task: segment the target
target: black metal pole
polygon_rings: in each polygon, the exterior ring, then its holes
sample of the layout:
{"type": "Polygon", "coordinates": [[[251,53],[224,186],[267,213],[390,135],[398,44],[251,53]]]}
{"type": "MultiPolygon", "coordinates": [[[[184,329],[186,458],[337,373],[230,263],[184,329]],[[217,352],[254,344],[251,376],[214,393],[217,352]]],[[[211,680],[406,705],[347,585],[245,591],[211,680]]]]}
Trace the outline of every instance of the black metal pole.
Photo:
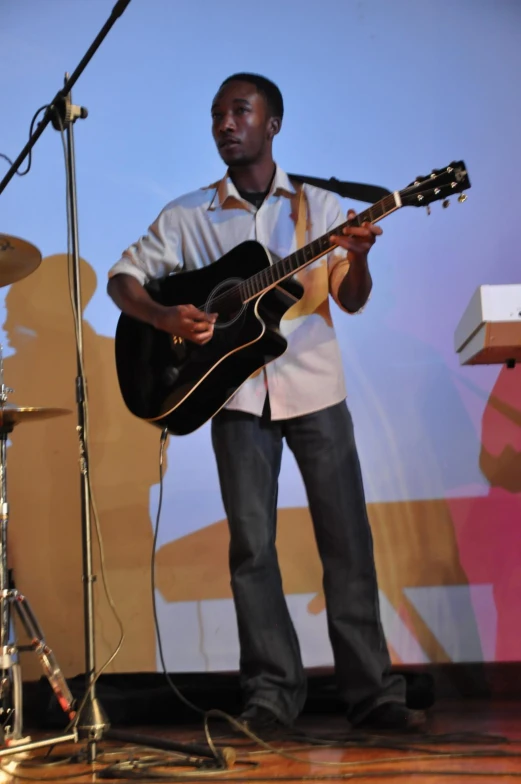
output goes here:
{"type": "Polygon", "coordinates": [[[81,287],[75,155],[73,121],[65,119],[66,148],[67,156],[67,184],[69,227],[69,242],[72,258],[72,280],[76,345],[77,373],[76,382],[77,428],[79,444],[80,471],[82,549],[83,569],[84,628],[86,693],[76,725],[80,737],[88,739],[88,758],[90,763],[96,759],[96,742],[100,740],[108,724],[104,711],[96,696],[96,670],[94,608],[94,595],[93,588],[95,580],[92,561],[91,495],[90,490],[88,443],[86,429],[87,422],[86,379],[84,373],[83,349],[82,299],[81,287]]]}
{"type": "Polygon", "coordinates": [[[48,109],[11,167],[0,183],[0,195],[6,187],[38,140],[49,123],[53,118],[55,109],[62,103],[97,50],[116,21],[124,12],[131,0],[118,0],[112,11],[110,16],[100,31],[76,68],[66,81],[63,88],[59,91],[48,105],[48,109]]]}

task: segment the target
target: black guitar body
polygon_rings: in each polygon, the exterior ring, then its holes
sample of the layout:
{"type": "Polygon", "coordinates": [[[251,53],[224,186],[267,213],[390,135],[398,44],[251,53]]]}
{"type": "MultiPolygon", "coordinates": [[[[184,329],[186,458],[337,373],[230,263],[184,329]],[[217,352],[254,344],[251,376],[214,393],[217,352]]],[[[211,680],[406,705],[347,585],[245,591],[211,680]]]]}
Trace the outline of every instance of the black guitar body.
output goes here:
{"type": "Polygon", "coordinates": [[[153,282],[146,287],[153,299],[164,305],[190,304],[220,314],[211,341],[203,346],[179,339],[124,314],[119,317],[115,345],[117,374],[124,402],[133,414],[177,435],[185,435],[197,429],[218,412],[242,384],[255,372],[284,353],[288,344],[279,331],[281,317],[303,294],[303,287],[293,279],[286,280],[243,305],[237,289],[238,284],[270,266],[269,256],[262,245],[254,241],[248,241],[238,246],[216,262],[199,270],[178,273],[153,282]]]}
{"type": "MultiPolygon", "coordinates": [[[[280,319],[292,305],[302,297],[304,288],[291,276],[332,249],[331,234],[327,232],[283,259],[274,260],[260,243],[250,241],[243,243],[214,263],[200,270],[175,274],[149,285],[148,290],[153,298],[165,305],[192,304],[209,312],[220,313],[212,340],[204,347],[177,339],[125,315],[120,316],[116,334],[116,356],[117,372],[124,401],[132,413],[178,435],[192,432],[217,413],[247,379],[286,350],[287,342],[280,332],[280,319]]],[[[454,161],[448,166],[416,179],[403,190],[388,195],[334,230],[336,234],[351,226],[361,226],[366,221],[374,223],[403,206],[424,207],[435,201],[447,198],[471,187],[464,161],[454,161]]]]}

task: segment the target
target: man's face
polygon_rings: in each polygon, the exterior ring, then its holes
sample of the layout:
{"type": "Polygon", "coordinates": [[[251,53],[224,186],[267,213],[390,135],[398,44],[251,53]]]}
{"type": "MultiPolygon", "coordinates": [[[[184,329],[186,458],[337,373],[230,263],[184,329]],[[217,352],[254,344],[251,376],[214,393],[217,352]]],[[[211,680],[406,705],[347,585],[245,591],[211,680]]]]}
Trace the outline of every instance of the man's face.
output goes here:
{"type": "Polygon", "coordinates": [[[271,156],[271,142],[274,124],[278,131],[277,119],[270,118],[265,98],[257,90],[254,84],[242,81],[233,81],[226,84],[217,94],[212,105],[212,133],[222,159],[229,166],[250,165],[260,161],[267,155],[271,156]]]}

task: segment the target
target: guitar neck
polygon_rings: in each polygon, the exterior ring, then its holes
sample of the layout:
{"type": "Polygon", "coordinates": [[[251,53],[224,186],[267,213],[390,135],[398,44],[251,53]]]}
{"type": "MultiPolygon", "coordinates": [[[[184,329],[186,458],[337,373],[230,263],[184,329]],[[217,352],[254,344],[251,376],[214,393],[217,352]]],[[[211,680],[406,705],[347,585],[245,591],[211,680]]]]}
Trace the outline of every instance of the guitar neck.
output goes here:
{"type": "Polygon", "coordinates": [[[395,193],[390,194],[355,216],[337,227],[333,230],[321,236],[284,258],[244,281],[240,284],[242,301],[247,302],[268,290],[284,279],[296,273],[336,247],[338,246],[331,242],[331,235],[341,233],[345,227],[360,226],[366,222],[375,223],[400,208],[402,204],[400,194],[397,190],[395,193]]]}

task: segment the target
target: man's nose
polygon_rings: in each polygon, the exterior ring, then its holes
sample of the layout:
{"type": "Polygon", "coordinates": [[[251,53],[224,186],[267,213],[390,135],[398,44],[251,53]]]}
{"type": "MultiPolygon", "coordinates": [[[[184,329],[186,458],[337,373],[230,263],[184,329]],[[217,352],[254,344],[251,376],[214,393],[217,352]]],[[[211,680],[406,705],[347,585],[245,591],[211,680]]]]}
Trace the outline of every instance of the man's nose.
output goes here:
{"type": "Polygon", "coordinates": [[[220,122],[219,129],[222,132],[231,131],[235,130],[236,126],[232,113],[227,113],[223,115],[223,116],[220,122]]]}

